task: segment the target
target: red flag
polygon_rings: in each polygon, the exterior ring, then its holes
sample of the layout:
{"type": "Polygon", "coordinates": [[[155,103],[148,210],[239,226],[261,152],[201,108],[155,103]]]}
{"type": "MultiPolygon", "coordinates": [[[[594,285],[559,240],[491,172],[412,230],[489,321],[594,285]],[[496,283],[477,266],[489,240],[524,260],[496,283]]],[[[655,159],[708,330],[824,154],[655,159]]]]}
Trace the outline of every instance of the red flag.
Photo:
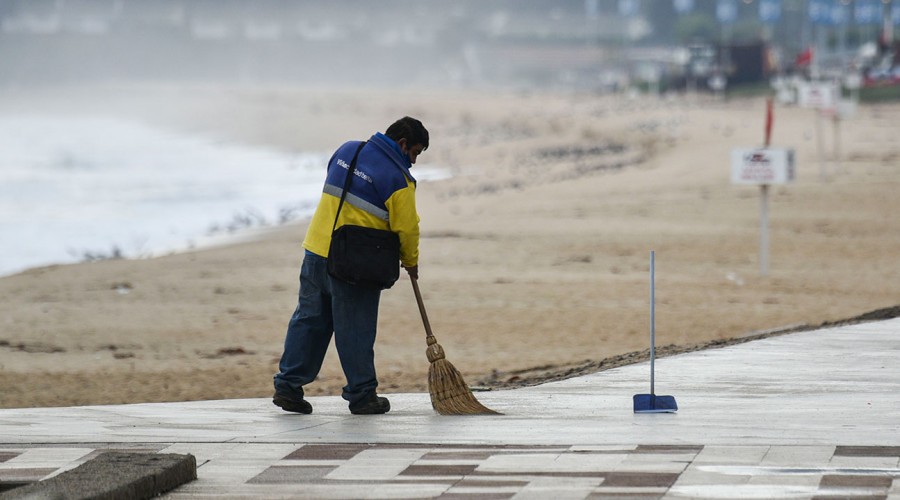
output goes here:
{"type": "Polygon", "coordinates": [[[795,60],[795,66],[805,66],[809,65],[812,61],[813,55],[813,51],[812,47],[808,47],[797,56],[795,60]]]}

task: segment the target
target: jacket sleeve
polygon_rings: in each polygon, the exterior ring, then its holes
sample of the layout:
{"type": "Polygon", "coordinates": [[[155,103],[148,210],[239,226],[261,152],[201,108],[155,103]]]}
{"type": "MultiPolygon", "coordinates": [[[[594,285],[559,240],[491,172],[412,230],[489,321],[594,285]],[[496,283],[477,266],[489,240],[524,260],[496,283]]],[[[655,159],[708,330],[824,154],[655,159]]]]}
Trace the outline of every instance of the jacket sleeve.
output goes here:
{"type": "Polygon", "coordinates": [[[415,195],[415,183],[407,179],[407,187],[394,192],[385,203],[388,210],[390,230],[398,234],[400,241],[400,252],[401,262],[404,267],[418,266],[419,248],[419,218],[416,210],[415,195]]]}

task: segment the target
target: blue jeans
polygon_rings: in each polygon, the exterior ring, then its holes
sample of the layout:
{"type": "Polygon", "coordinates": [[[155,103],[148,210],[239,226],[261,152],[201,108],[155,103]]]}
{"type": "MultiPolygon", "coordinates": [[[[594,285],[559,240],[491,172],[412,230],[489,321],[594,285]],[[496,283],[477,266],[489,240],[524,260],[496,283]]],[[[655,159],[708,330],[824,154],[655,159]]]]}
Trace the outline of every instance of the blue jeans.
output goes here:
{"type": "Polygon", "coordinates": [[[278,374],[274,377],[275,390],[286,395],[303,395],[303,385],[311,383],[317,377],[333,333],[337,350],[347,383],[343,388],[342,398],[353,404],[375,392],[378,384],[374,364],[374,344],[376,336],[377,318],[381,290],[359,287],[334,279],[327,272],[327,260],[321,256],[306,252],[301,266],[299,300],[288,326],[278,374]]]}

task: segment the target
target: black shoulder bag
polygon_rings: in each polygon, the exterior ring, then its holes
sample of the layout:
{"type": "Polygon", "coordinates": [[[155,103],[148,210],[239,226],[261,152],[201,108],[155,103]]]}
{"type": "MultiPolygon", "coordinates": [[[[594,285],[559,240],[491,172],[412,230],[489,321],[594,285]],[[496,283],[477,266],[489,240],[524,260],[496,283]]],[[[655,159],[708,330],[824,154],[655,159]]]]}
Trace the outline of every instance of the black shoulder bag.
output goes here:
{"type": "Polygon", "coordinates": [[[360,144],[349,166],[340,201],[335,218],[327,263],[328,273],[334,278],[355,285],[379,289],[389,289],[399,278],[400,240],[395,232],[354,225],[344,225],[336,229],[339,215],[346,198],[360,152],[366,142],[360,144]]]}

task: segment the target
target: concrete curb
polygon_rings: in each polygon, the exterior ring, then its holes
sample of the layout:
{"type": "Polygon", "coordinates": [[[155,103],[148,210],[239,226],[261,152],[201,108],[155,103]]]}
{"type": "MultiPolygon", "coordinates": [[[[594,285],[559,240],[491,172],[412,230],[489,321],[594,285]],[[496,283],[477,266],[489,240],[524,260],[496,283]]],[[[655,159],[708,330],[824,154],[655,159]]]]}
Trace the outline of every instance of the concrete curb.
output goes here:
{"type": "Polygon", "coordinates": [[[115,452],[105,452],[77,467],[46,480],[4,492],[0,495],[0,499],[65,499],[69,500],[84,499],[110,500],[119,499],[142,499],[154,497],[197,478],[196,458],[192,455],[115,452]]]}

